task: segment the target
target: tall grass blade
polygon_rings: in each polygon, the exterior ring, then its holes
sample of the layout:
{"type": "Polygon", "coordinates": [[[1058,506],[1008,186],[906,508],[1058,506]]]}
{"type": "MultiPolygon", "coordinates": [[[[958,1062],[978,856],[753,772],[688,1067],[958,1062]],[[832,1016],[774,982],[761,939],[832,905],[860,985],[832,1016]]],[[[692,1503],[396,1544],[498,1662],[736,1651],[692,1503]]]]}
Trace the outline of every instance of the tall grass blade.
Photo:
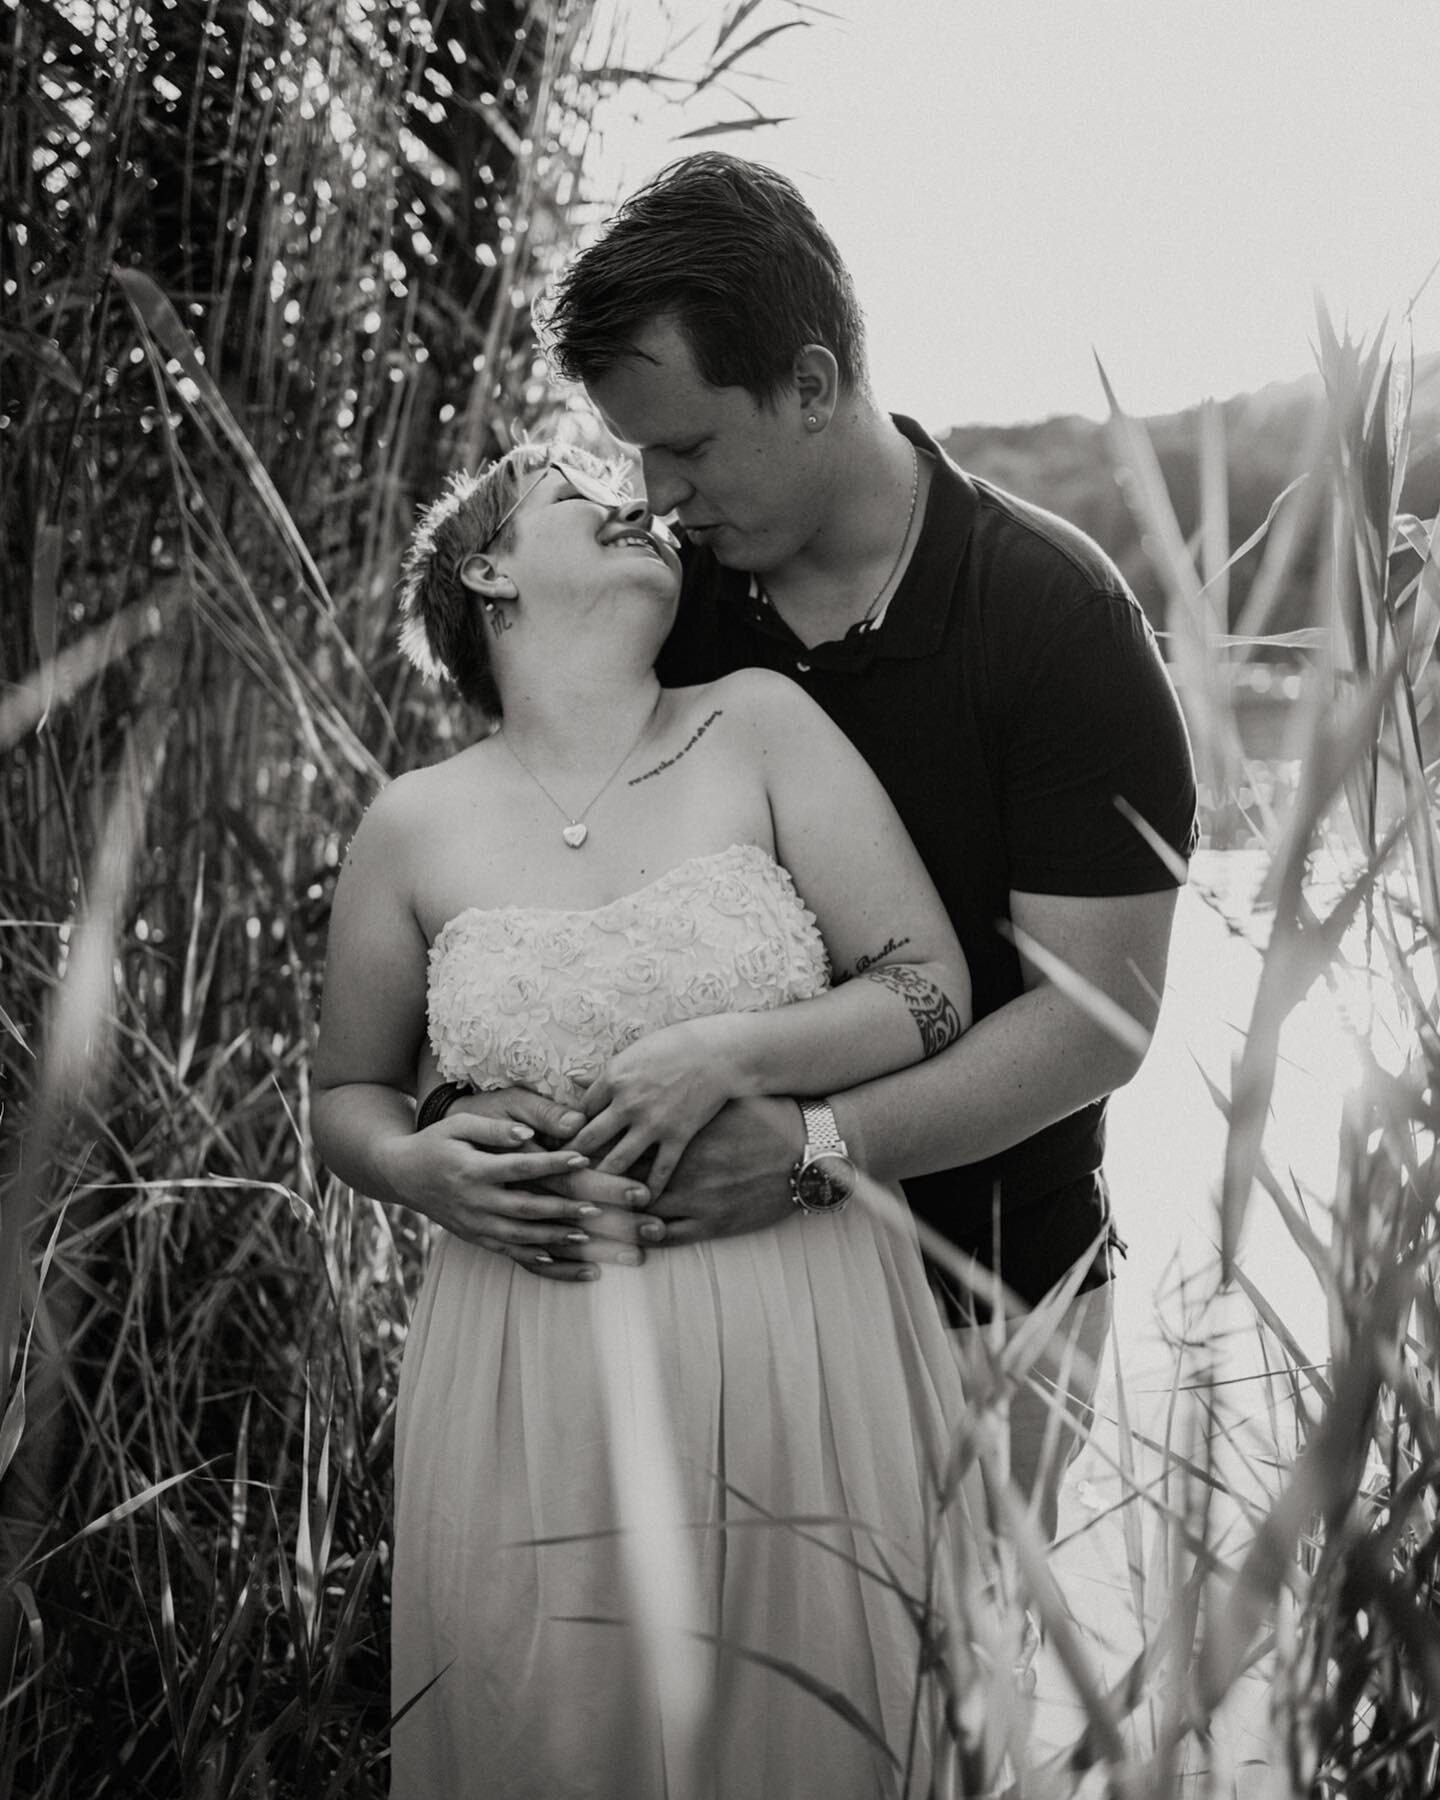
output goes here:
{"type": "Polygon", "coordinates": [[[1222,1266],[1227,1276],[1233,1268],[1265,1131],[1283,1023],[1336,953],[1340,931],[1373,885],[1394,844],[1393,834],[1375,853],[1368,869],[1337,908],[1329,927],[1316,929],[1301,895],[1312,837],[1332,797],[1375,733],[1398,674],[1398,661],[1393,658],[1356,705],[1337,724],[1316,712],[1302,784],[1284,841],[1278,848],[1266,882],[1275,895],[1276,919],[1256,993],[1249,1029],[1233,1072],[1221,1202],[1222,1266]]]}
{"type": "Polygon", "coordinates": [[[1001,932],[1054,986],[1119,1043],[1138,1057],[1143,1057],[1148,1050],[1152,1034],[1121,1006],[1086,978],[1022,929],[1010,923],[1003,923],[1001,932]]]}
{"type": "Polygon", "coordinates": [[[68,705],[108,669],[125,658],[134,647],[158,635],[164,608],[162,600],[136,601],[82,637],[64,645],[36,670],[0,695],[0,752],[7,751],[40,726],[55,709],[68,705]]]}
{"type": "Polygon", "coordinates": [[[58,635],[58,600],[57,587],[62,541],[61,527],[43,520],[36,527],[31,587],[31,613],[33,637],[43,677],[42,716],[49,710],[53,680],[52,674],[58,635]]]}
{"type": "Polygon", "coordinates": [[[165,294],[149,276],[137,268],[116,268],[112,276],[142,326],[162,354],[164,372],[174,380],[180,397],[189,407],[203,403],[209,417],[240,464],[251,490],[260,498],[271,523],[325,608],[333,613],[334,605],[323,577],[265,467],[204,364],[203,355],[165,294]]]}
{"type": "MultiPolygon", "coordinates": [[[[809,1694],[846,1723],[897,1773],[901,1770],[901,1761],[875,1726],[843,1692],[820,1680],[802,1665],[732,1641],[718,1634],[697,1630],[690,1634],[694,1639],[737,1659],[775,1672],[809,1694]]],[[[602,1615],[563,1615],[563,1622],[594,1625],[631,1630],[635,1622],[625,1618],[602,1615]]]]}
{"type": "Polygon", "coordinates": [[[163,1494],[193,1479],[206,1465],[199,1465],[195,1468],[186,1469],[149,1484],[143,1489],[89,1521],[78,1531],[30,1560],[26,1567],[38,1568],[82,1541],[107,1530],[110,1526],[124,1521],[163,1494]]]}

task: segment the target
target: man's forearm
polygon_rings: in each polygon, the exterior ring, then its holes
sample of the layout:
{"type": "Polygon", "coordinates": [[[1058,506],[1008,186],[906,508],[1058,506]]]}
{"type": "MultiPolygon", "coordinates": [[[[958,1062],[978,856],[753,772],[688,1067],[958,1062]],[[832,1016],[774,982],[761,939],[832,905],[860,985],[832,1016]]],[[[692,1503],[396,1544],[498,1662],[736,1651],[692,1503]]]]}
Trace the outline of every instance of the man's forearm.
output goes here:
{"type": "Polygon", "coordinates": [[[1138,1068],[1138,1058],[1054,989],[1045,984],[1026,993],[984,1019],[938,1057],[833,1097],[837,1121],[852,1155],[868,1173],[880,1180],[909,1178],[981,1160],[1002,1151],[1124,1084],[1138,1068]]]}
{"type": "MultiPolygon", "coordinates": [[[[1066,973],[1063,987],[1037,974],[1032,985],[929,1061],[831,1096],[841,1134],[860,1168],[883,1181],[908,1178],[987,1159],[1122,1086],[1136,1072],[1159,1010],[1176,894],[1168,890],[1132,896],[1093,898],[1012,893],[1012,916],[1018,931],[1066,973]],[[1097,993],[1140,1029],[1123,1045],[1083,1008],[1097,993]]],[[[656,1210],[678,1220],[676,1243],[777,1221],[786,1205],[785,1175],[797,1146],[798,1109],[768,1100],[732,1104],[696,1138],[656,1210]],[[687,1179],[703,1165],[705,1181],[687,1179]]]]}

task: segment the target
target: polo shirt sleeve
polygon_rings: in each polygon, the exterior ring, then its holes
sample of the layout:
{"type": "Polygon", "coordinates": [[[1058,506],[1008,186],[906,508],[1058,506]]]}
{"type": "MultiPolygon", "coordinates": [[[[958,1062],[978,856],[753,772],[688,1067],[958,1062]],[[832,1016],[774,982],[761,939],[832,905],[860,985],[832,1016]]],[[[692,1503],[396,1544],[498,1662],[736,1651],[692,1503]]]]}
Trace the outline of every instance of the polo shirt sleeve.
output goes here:
{"type": "Polygon", "coordinates": [[[1081,896],[1141,894],[1173,888],[1176,879],[1116,804],[1119,795],[1184,859],[1192,855],[1197,839],[1196,792],[1192,755],[1183,716],[1147,619],[1132,597],[1096,590],[1074,605],[1045,641],[1031,645],[1012,672],[999,723],[1003,748],[1000,799],[1012,891],[1081,896]]]}

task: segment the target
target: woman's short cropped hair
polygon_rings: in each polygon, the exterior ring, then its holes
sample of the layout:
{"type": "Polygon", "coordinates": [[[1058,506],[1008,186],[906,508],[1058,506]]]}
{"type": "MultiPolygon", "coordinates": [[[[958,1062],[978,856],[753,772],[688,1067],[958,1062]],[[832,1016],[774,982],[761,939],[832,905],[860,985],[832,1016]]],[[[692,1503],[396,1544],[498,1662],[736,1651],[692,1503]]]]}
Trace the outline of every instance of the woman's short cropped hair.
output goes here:
{"type": "MultiPolygon", "coordinates": [[[[476,472],[456,471],[449,476],[444,493],[420,514],[404,559],[400,592],[400,648],[409,660],[430,681],[448,682],[467,703],[498,719],[501,709],[491,663],[483,603],[460,579],[464,562],[488,544],[508,509],[515,504],[524,472],[542,467],[549,452],[545,446],[523,445],[476,472]]],[[[495,541],[502,548],[508,543],[510,526],[495,541]]]]}
{"type": "Polygon", "coordinates": [[[653,318],[672,318],[684,334],[700,376],[713,387],[743,387],[762,403],[773,401],[793,373],[795,356],[806,344],[822,344],[835,356],[843,386],[854,392],[868,385],[863,320],[850,276],[834,244],[791,182],[771,168],[729,155],[708,151],[679,160],[624,202],[596,242],[578,253],[542,302],[536,316],[540,342],[553,368],[562,378],[584,382],[601,375],[634,351],[634,338],[653,318]]]}
{"type": "Polygon", "coordinates": [[[484,603],[461,579],[466,559],[481,552],[502,552],[513,543],[514,525],[506,517],[531,482],[557,457],[616,485],[621,485],[616,466],[578,446],[531,442],[519,445],[477,472],[452,472],[443,494],[420,514],[404,559],[400,592],[400,648],[410,662],[430,680],[448,682],[466,702],[497,720],[503,710],[492,667],[484,603]]]}

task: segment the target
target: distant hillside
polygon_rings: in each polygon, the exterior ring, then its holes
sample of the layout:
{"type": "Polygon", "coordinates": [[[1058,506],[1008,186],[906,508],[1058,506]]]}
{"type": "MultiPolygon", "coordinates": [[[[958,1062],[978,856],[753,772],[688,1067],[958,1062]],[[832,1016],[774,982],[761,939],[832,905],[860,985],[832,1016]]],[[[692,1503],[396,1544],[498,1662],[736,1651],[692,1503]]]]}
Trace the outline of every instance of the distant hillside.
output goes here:
{"type": "MultiPolygon", "coordinates": [[[[965,470],[1059,514],[1086,530],[1115,558],[1156,626],[1162,623],[1163,598],[1117,478],[1104,425],[1076,417],[1057,417],[1042,423],[1010,427],[970,426],[953,429],[939,441],[965,470]]],[[[1240,545],[1261,525],[1275,498],[1304,465],[1307,441],[1322,387],[1318,376],[1233,397],[1222,404],[1227,454],[1231,548],[1240,545]]],[[[1407,509],[1429,519],[1440,509],[1440,357],[1417,361],[1411,462],[1402,500],[1407,509]]],[[[1199,408],[1145,419],[1183,534],[1193,534],[1199,519],[1198,433],[1199,408]]],[[[1288,630],[1308,622],[1322,537],[1312,529],[1281,602],[1273,629],[1288,630]]],[[[1230,573],[1230,612],[1232,620],[1244,602],[1262,551],[1258,547],[1230,573]]]]}

